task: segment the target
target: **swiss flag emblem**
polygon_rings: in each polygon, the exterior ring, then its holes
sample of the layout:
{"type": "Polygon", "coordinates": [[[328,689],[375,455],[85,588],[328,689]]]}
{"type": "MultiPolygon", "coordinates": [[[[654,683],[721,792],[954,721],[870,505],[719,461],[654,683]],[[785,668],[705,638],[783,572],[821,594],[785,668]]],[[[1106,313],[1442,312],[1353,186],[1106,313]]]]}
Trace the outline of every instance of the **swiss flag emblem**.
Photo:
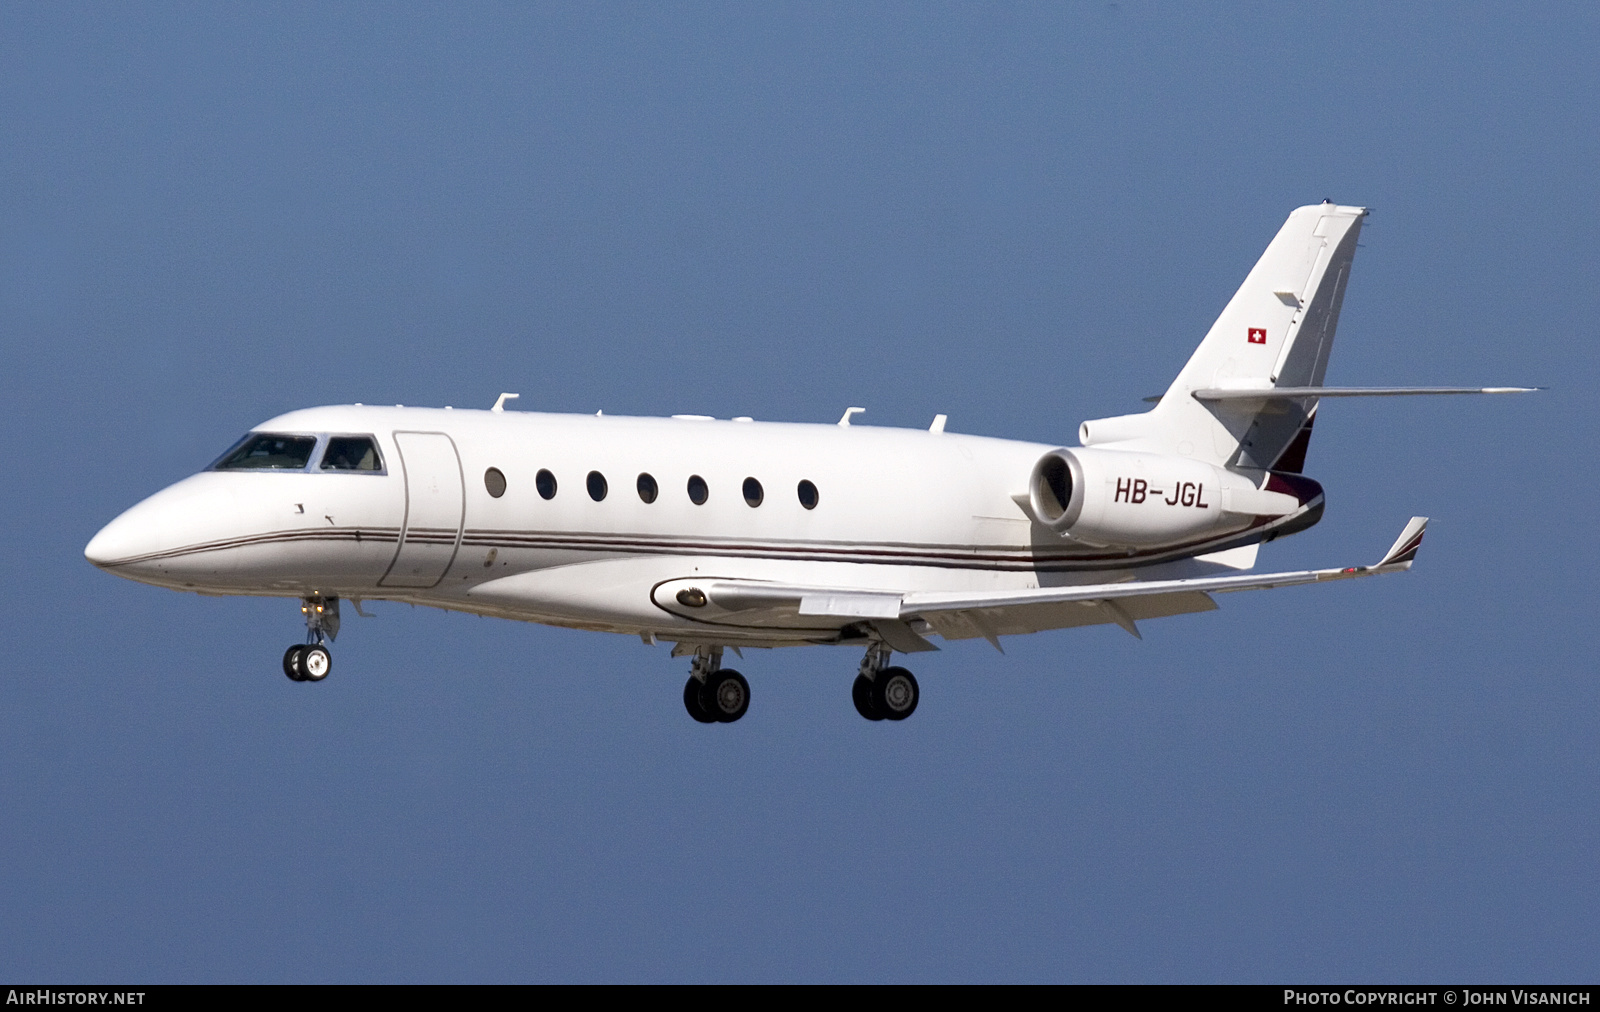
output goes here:
{"type": "Polygon", "coordinates": [[[1267,333],[1265,328],[1248,328],[1247,343],[1265,345],[1267,333]]]}

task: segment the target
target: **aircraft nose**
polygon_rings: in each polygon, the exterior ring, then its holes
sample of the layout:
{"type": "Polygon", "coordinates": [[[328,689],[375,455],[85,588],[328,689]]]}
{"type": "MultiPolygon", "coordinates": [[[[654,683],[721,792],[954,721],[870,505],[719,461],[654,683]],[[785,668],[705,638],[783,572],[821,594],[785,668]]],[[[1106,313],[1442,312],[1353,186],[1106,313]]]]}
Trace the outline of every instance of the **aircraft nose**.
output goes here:
{"type": "Polygon", "coordinates": [[[177,581],[191,587],[208,581],[232,565],[232,555],[226,551],[197,550],[232,535],[236,526],[233,492],[215,473],[204,472],[168,487],[125,511],[99,531],[83,550],[87,561],[114,575],[143,582],[166,583],[177,581]]]}
{"type": "Polygon", "coordinates": [[[138,519],[125,512],[100,530],[91,540],[84,549],[85,558],[91,563],[103,569],[138,558],[149,551],[149,538],[138,519]]]}

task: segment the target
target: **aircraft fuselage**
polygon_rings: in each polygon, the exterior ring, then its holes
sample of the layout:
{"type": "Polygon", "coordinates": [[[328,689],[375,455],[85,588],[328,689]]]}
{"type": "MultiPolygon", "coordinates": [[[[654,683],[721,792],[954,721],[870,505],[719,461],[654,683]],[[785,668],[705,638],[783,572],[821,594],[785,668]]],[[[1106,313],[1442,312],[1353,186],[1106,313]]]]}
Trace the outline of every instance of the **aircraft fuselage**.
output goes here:
{"type": "MultiPolygon", "coordinates": [[[[722,578],[842,588],[962,591],[1030,588],[1091,580],[1203,551],[1237,537],[1241,525],[1138,550],[1077,543],[1038,528],[1023,505],[1030,469],[1052,446],[944,432],[852,426],[341,405],[290,412],[252,431],[316,439],[303,467],[203,471],[139,503],[107,527],[87,549],[95,564],[133,580],[202,593],[399,600],[482,614],[674,639],[707,635],[707,621],[674,601],[658,602],[651,591],[668,580],[722,578]],[[370,436],[380,457],[376,470],[331,470],[320,466],[330,438],[370,436]]],[[[849,621],[792,616],[790,621],[714,622],[718,640],[772,644],[833,641],[849,621]]],[[[1193,510],[1197,491],[1180,483],[1163,498],[1148,494],[1146,478],[1124,475],[1129,506],[1193,510]]]]}

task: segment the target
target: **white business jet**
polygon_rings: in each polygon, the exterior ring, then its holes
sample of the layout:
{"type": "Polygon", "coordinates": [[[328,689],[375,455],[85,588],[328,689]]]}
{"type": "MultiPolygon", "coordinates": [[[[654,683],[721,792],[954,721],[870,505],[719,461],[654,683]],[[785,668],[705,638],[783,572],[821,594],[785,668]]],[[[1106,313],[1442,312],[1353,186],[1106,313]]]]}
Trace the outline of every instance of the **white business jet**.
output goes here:
{"type": "Polygon", "coordinates": [[[728,649],[838,643],[864,649],[852,697],[863,718],[902,720],[918,707],[918,680],[890,656],[938,649],[929,639],[983,639],[1110,622],[1139,637],[1142,620],[1216,609],[1215,593],[1362,577],[1410,568],[1427,520],[1413,517],[1387,554],[1371,566],[1251,575],[1259,544],[1312,527],[1324,512],[1323,488],[1301,473],[1319,400],[1328,397],[1510,392],[1529,388],[1353,388],[1322,385],[1364,209],[1325,203],[1295,210],[1166,393],[1149,412],[1083,422],[1074,448],[950,433],[941,414],[926,431],[853,426],[854,406],[835,424],[794,424],[689,416],[661,419],[504,411],[507,393],[488,411],[350,405],[295,410],[256,427],[206,469],[138,503],[99,532],[85,549],[91,563],[118,576],[183,591],[299,598],[308,634],[282,658],[289,679],[316,682],[328,677],[341,600],[387,600],[672,642],[672,655],[692,657],[683,703],[698,722],[736,722],[750,705],[747,679],[721,664],[728,649]]]}

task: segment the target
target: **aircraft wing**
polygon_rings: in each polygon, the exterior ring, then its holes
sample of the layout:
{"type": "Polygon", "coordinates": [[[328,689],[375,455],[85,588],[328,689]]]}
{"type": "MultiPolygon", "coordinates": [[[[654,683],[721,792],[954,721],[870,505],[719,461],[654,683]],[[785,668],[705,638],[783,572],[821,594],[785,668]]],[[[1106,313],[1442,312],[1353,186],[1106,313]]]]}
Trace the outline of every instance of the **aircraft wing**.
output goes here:
{"type": "Polygon", "coordinates": [[[999,636],[1084,625],[1115,623],[1138,638],[1137,620],[1216,609],[1211,594],[1324,582],[1404,571],[1411,566],[1425,533],[1427,518],[1413,517],[1388,552],[1374,565],[1261,574],[1099,584],[987,592],[907,592],[816,588],[743,581],[713,581],[703,585],[711,603],[724,612],[747,612],[775,608],[796,609],[801,616],[849,617],[867,620],[894,649],[907,653],[936,649],[911,624],[934,630],[947,639],[983,638],[999,648],[999,636]]]}
{"type": "Polygon", "coordinates": [[[1131,581],[1122,583],[965,594],[936,592],[906,594],[901,597],[901,616],[977,608],[994,608],[1028,604],[1110,600],[1178,592],[1226,592],[1287,586],[1366,576],[1409,569],[1423,537],[1428,518],[1414,517],[1382,560],[1371,566],[1154,581],[1131,581]]]}
{"type": "Polygon", "coordinates": [[[1155,581],[1130,581],[1121,583],[974,593],[912,593],[901,596],[899,619],[922,618],[948,638],[961,638],[959,625],[947,616],[960,616],[980,635],[994,643],[999,634],[1028,631],[1039,621],[1070,616],[1048,614],[1061,606],[1076,605],[1088,612],[1077,620],[1043,627],[1114,622],[1138,638],[1136,619],[1214,609],[1209,594],[1341,580],[1407,570],[1411,566],[1425,533],[1427,518],[1413,517],[1388,552],[1375,564],[1367,566],[1155,581]],[[1019,629],[1009,628],[1032,611],[1036,620],[1019,629]]]}

